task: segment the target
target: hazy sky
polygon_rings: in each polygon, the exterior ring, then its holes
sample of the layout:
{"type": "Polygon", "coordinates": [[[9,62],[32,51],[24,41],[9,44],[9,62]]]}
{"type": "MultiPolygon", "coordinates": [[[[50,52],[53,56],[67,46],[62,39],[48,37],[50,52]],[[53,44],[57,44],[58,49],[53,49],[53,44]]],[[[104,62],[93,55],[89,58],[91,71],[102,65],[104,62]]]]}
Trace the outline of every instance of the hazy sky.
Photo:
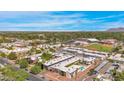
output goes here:
{"type": "Polygon", "coordinates": [[[70,11],[54,11],[48,12],[43,11],[31,12],[2,12],[1,10],[0,15],[0,31],[36,31],[72,31],[101,31],[105,30],[109,28],[124,27],[124,12],[116,12],[108,11],[109,12],[101,11],[91,11],[70,11]]]}

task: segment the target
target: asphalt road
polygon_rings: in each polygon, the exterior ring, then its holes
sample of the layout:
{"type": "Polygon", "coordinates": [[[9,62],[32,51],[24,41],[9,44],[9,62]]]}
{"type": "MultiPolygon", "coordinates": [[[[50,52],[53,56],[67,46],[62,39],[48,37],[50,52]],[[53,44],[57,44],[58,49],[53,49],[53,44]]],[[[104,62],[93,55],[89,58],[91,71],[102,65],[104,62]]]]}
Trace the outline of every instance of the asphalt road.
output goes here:
{"type": "MultiPolygon", "coordinates": [[[[40,77],[33,74],[26,71],[28,73],[29,73],[29,79],[28,77],[27,81],[48,81],[45,79],[40,77]]],[[[0,63],[4,65],[8,65],[6,64],[11,65],[12,65],[13,68],[17,70],[21,69],[20,68],[11,63],[8,59],[4,58],[0,58],[0,63]]]]}

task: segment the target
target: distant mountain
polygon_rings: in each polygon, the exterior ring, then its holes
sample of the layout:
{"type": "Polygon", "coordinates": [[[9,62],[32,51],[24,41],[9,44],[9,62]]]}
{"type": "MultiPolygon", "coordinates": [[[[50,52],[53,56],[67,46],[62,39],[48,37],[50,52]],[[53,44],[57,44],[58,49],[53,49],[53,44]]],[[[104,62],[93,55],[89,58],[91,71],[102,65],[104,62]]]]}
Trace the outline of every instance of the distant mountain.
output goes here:
{"type": "Polygon", "coordinates": [[[106,31],[113,32],[124,32],[124,27],[119,27],[117,28],[111,28],[106,31]]]}

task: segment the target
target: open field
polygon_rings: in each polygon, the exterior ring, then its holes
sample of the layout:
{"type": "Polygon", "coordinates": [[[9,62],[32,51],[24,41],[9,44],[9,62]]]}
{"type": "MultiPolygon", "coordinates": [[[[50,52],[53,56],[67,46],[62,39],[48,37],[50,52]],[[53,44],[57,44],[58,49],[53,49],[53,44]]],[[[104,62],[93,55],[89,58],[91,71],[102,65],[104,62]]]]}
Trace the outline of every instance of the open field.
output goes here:
{"type": "Polygon", "coordinates": [[[91,45],[84,47],[91,50],[92,50],[104,52],[111,52],[112,50],[112,46],[111,45],[99,44],[91,44],[91,45]]]}

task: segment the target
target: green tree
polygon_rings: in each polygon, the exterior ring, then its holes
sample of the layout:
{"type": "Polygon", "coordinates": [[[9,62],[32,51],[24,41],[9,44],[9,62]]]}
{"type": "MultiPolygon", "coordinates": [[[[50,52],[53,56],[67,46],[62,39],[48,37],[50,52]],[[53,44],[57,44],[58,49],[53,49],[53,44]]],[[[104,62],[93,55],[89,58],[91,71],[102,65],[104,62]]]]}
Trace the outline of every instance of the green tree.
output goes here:
{"type": "Polygon", "coordinates": [[[41,50],[36,49],[36,54],[42,53],[41,52],[41,50]]]}
{"type": "Polygon", "coordinates": [[[124,71],[120,72],[119,71],[118,73],[116,69],[112,70],[111,69],[111,74],[114,79],[114,81],[123,81],[124,79],[124,71]]]}
{"type": "Polygon", "coordinates": [[[8,50],[12,50],[14,48],[12,46],[7,48],[8,50]]]}
{"type": "Polygon", "coordinates": [[[48,49],[52,52],[55,52],[55,49],[52,48],[48,49]]]}
{"type": "Polygon", "coordinates": [[[52,58],[52,54],[48,53],[43,53],[41,57],[43,60],[47,61],[51,59],[52,58]]]}
{"type": "Polygon", "coordinates": [[[16,72],[16,80],[18,81],[22,81],[26,80],[29,76],[29,75],[25,70],[21,69],[17,71],[16,72]]]}
{"type": "Polygon", "coordinates": [[[122,53],[123,54],[124,54],[124,50],[120,52],[122,53]]]}
{"type": "Polygon", "coordinates": [[[100,79],[98,78],[93,78],[93,81],[100,81],[100,79]]]}
{"type": "Polygon", "coordinates": [[[19,62],[20,68],[27,68],[28,66],[28,61],[25,59],[21,59],[19,62]]]}
{"type": "Polygon", "coordinates": [[[12,66],[8,65],[4,68],[0,69],[0,71],[2,74],[3,76],[4,74],[4,80],[14,80],[19,81],[26,80],[29,76],[29,74],[23,70],[22,69],[18,70],[14,69],[12,66]]]}
{"type": "Polygon", "coordinates": [[[6,55],[5,53],[4,53],[0,53],[0,57],[4,57],[5,59],[6,55]]]}
{"type": "Polygon", "coordinates": [[[109,62],[114,63],[115,61],[111,59],[108,59],[109,62]]]}
{"type": "Polygon", "coordinates": [[[9,59],[12,60],[16,60],[17,59],[17,55],[15,53],[11,52],[8,56],[9,59]]]}
{"type": "Polygon", "coordinates": [[[43,71],[43,63],[41,62],[36,62],[38,63],[35,65],[39,66],[43,71]]]}
{"type": "Polygon", "coordinates": [[[30,51],[29,51],[31,55],[36,53],[36,50],[33,46],[30,51]]]}
{"type": "Polygon", "coordinates": [[[10,65],[7,65],[7,66],[1,69],[0,71],[4,76],[6,79],[7,80],[15,80],[15,74],[16,76],[15,71],[10,65]]]}
{"type": "Polygon", "coordinates": [[[31,68],[31,73],[36,74],[40,73],[41,71],[41,67],[36,65],[31,68]]]}

